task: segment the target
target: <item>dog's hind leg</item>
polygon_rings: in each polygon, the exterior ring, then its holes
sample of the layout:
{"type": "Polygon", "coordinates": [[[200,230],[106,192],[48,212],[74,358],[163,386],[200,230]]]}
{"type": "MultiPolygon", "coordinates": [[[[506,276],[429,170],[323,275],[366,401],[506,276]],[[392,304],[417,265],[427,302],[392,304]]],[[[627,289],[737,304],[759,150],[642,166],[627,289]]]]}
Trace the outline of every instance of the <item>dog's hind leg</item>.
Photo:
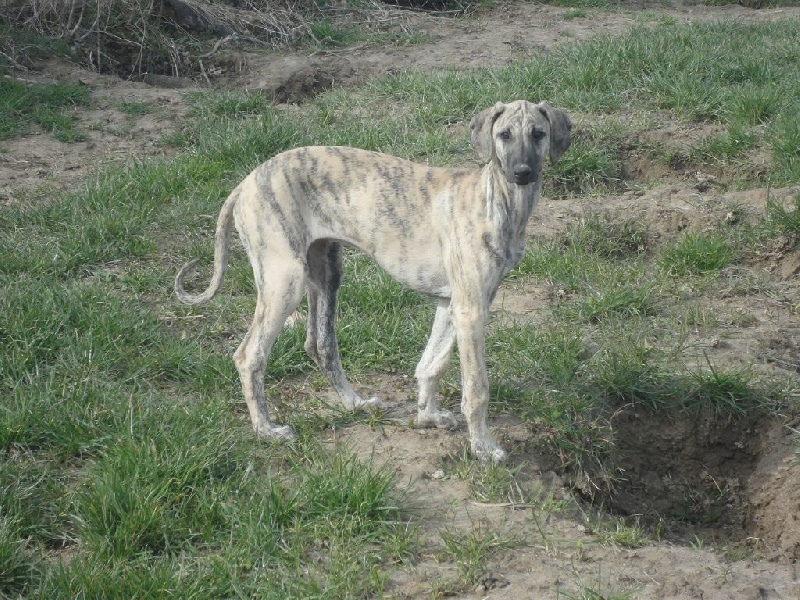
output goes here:
{"type": "Polygon", "coordinates": [[[348,381],[341,364],[338,342],[334,327],[339,289],[343,271],[342,248],[341,243],[325,240],[319,240],[312,244],[307,254],[308,270],[308,308],[306,350],[326,376],[344,407],[351,410],[363,407],[381,407],[381,401],[375,397],[365,400],[356,393],[348,381]]]}
{"type": "Polygon", "coordinates": [[[449,363],[455,339],[455,331],[450,314],[449,300],[442,299],[438,302],[431,334],[424,352],[416,368],[415,375],[418,381],[419,391],[417,422],[418,427],[436,427],[450,429],[454,429],[458,426],[456,420],[450,411],[439,410],[439,399],[437,394],[438,384],[449,363]]]}
{"type": "Polygon", "coordinates": [[[290,440],[295,437],[290,426],[279,426],[272,423],[269,417],[264,388],[265,370],[269,355],[276,338],[282,330],[286,319],[301,301],[305,290],[305,265],[299,260],[289,259],[279,264],[270,265],[268,285],[264,280],[260,265],[254,265],[254,273],[258,290],[258,300],[252,324],[240,345],[234,354],[234,360],[240,375],[243,391],[254,429],[258,435],[268,438],[290,440]]]}

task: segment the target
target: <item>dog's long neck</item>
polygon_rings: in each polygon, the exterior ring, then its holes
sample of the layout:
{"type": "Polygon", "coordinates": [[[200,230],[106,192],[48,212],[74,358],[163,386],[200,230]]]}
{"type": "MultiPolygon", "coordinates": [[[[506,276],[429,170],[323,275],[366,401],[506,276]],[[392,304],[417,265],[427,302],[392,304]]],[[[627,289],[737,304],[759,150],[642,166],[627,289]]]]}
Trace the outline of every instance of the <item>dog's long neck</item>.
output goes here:
{"type": "Polygon", "coordinates": [[[524,253],[526,238],[525,232],[527,223],[537,202],[540,192],[540,179],[523,186],[509,183],[506,178],[498,162],[494,160],[484,167],[483,180],[486,187],[487,209],[487,216],[494,225],[493,229],[499,233],[498,241],[504,246],[503,253],[507,263],[507,269],[513,267],[522,257],[524,253]]]}

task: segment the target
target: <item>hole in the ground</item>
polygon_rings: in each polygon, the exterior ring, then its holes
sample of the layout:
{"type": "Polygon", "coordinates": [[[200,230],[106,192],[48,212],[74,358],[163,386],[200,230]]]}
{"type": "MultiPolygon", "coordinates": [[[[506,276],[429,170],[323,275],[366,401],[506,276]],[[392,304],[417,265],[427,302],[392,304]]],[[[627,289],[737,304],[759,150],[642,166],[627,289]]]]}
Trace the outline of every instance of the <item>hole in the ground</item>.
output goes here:
{"type": "Polygon", "coordinates": [[[712,545],[740,545],[767,552],[773,556],[791,558],[800,547],[798,536],[797,464],[794,447],[784,425],[765,415],[751,415],[736,419],[723,417],[709,410],[670,416],[631,412],[623,413],[615,420],[616,460],[622,478],[603,501],[612,511],[660,523],[665,536],[712,545]]]}

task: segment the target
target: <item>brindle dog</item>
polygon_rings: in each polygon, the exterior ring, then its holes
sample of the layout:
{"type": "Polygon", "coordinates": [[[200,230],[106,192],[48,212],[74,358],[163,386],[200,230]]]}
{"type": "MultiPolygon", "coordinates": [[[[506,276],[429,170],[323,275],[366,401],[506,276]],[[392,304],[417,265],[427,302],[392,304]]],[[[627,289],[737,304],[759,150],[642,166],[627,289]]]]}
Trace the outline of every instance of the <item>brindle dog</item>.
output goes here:
{"type": "Polygon", "coordinates": [[[506,454],[493,439],[487,424],[489,388],[485,359],[485,329],[489,308],[502,279],[524,254],[526,224],[539,198],[544,156],[555,162],[570,145],[571,120],[565,113],[544,103],[534,104],[523,100],[494,106],[477,114],[471,121],[471,143],[486,165],[478,171],[432,168],[387,155],[346,147],[306,147],[283,152],[258,167],[235,188],[223,205],[217,222],[213,276],[207,290],[195,296],[184,291],[183,279],[198,261],[188,262],[175,277],[175,290],[180,301],[196,305],[211,300],[221,286],[227,266],[227,240],[234,221],[253,268],[258,295],[253,323],[234,355],[254,430],[263,437],[292,439],[291,428],[270,422],[264,391],[264,372],[269,353],[286,320],[307,293],[308,305],[306,350],[323,372],[346,408],[380,406],[378,398],[362,399],[351,387],[342,368],[333,324],[342,272],[342,245],[348,243],[374,258],[385,270],[407,287],[438,299],[431,337],[415,371],[419,386],[417,425],[424,427],[456,428],[457,422],[451,412],[440,409],[436,386],[448,364],[454,342],[458,343],[463,387],[461,409],[466,419],[472,451],[480,460],[502,461],[506,454]]]}

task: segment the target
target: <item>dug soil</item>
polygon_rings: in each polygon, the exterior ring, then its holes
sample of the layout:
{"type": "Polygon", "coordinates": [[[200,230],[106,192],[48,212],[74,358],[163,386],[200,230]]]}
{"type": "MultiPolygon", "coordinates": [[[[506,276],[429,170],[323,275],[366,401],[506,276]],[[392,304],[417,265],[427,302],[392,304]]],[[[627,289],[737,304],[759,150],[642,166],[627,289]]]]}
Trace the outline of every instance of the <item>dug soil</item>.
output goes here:
{"type": "MultiPolygon", "coordinates": [[[[600,506],[587,504],[580,484],[545,449],[541,433],[505,415],[491,414],[492,429],[508,450],[524,503],[479,501],[459,473],[465,433],[410,428],[416,410],[413,373],[365,376],[356,386],[369,395],[378,394],[388,403],[387,419],[379,425],[353,424],[330,434],[328,443],[348,443],[356,452],[390,464],[420,522],[418,553],[411,565],[388,567],[387,598],[414,598],[443,596],[502,599],[580,597],[680,598],[778,600],[800,599],[800,470],[790,427],[762,414],[721,422],[713,413],[656,420],[632,409],[620,411],[615,420],[619,482],[600,506]],[[446,551],[445,540],[470,539],[483,539],[487,556],[465,586],[465,568],[446,551]],[[612,523],[639,519],[652,540],[632,548],[602,533],[600,523],[612,523]]],[[[92,89],[92,106],[75,112],[86,140],[67,144],[40,132],[4,142],[0,155],[0,205],[40,197],[79,185],[96,169],[124,163],[134,157],[168,157],[170,149],[160,142],[189,107],[185,97],[195,87],[242,89],[268,94],[276,103],[300,103],[323,90],[413,68],[424,72],[504,65],[513,60],[547,53],[555,45],[624,31],[643,19],[671,18],[680,22],[730,20],[745,22],[800,18],[800,8],[751,9],[740,6],[706,7],[685,3],[637,2],[616,10],[576,12],[530,3],[504,3],[465,15],[383,8],[386,27],[417,33],[421,43],[390,45],[361,44],[332,51],[237,51],[222,44],[204,64],[205,73],[193,80],[153,79],[150,83],[127,81],[53,59],[17,76],[30,81],[77,81],[92,89]],[[138,102],[160,107],[141,116],[120,111],[121,104],[138,102]]],[[[711,364],[749,369],[791,380],[800,369],[800,323],[797,315],[800,254],[778,241],[760,257],[731,271],[731,294],[691,298],[716,316],[717,328],[686,333],[711,364]],[[769,285],[739,285],[749,277],[769,285]]],[[[707,230],[736,215],[763,216],[768,196],[778,202],[793,199],[800,189],[725,191],[725,173],[706,174],[646,161],[634,148],[625,160],[630,191],[607,197],[543,199],[530,225],[530,235],[551,239],[591,208],[641,218],[656,244],[688,229],[707,230]]],[[[492,319],[536,322],[552,312],[555,295],[549,289],[506,283],[495,302],[492,319]]],[[[646,135],[676,147],[693,144],[700,132],[652,117],[655,127],[646,135]]]]}

